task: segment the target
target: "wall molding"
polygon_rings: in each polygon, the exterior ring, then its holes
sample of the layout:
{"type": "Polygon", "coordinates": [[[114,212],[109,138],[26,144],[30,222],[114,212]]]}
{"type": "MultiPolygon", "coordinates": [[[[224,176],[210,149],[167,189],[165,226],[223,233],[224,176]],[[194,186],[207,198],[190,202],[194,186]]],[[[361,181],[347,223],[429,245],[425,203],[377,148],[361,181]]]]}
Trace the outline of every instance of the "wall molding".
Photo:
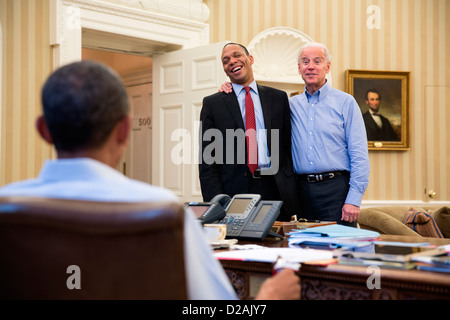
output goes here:
{"type": "Polygon", "coordinates": [[[133,86],[140,85],[148,83],[152,83],[153,81],[152,69],[150,68],[146,68],[148,69],[143,69],[139,71],[121,74],[120,75],[125,86],[130,87],[128,86],[133,86]]]}
{"type": "Polygon", "coordinates": [[[81,52],[83,35],[81,31],[93,30],[118,36],[110,40],[110,49],[114,49],[115,42],[122,41],[124,37],[128,37],[130,41],[134,38],[143,41],[147,41],[149,46],[156,44],[167,47],[167,51],[171,51],[175,48],[184,49],[205,45],[209,43],[209,24],[201,21],[209,18],[209,11],[201,1],[195,0],[181,2],[173,0],[149,0],[145,1],[105,0],[50,0],[50,39],[54,57],[54,68],[72,62],[81,60],[82,56],[81,52]],[[200,18],[196,11],[202,11],[200,18]],[[170,8],[172,14],[168,13],[170,8]]]}
{"type": "Polygon", "coordinates": [[[450,208],[450,202],[448,201],[433,201],[427,202],[420,200],[367,200],[363,200],[361,204],[361,208],[377,207],[390,206],[406,206],[417,207],[434,205],[449,206],[450,208]]]}
{"type": "Polygon", "coordinates": [[[209,9],[207,5],[202,2],[202,0],[187,0],[189,1],[169,0],[99,0],[99,1],[111,4],[117,4],[127,8],[131,8],[164,14],[171,16],[178,16],[189,20],[193,20],[201,22],[206,22],[209,17],[209,9]]]}

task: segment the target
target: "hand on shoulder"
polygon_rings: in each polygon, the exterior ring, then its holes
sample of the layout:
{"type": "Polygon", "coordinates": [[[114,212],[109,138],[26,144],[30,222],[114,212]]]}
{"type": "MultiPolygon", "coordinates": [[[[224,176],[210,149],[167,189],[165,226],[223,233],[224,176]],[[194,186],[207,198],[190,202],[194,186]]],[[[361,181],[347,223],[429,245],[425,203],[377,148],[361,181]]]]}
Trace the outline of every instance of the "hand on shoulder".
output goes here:
{"type": "Polygon", "coordinates": [[[231,82],[224,82],[221,87],[220,87],[218,91],[221,92],[223,92],[228,94],[232,92],[233,90],[231,82]]]}

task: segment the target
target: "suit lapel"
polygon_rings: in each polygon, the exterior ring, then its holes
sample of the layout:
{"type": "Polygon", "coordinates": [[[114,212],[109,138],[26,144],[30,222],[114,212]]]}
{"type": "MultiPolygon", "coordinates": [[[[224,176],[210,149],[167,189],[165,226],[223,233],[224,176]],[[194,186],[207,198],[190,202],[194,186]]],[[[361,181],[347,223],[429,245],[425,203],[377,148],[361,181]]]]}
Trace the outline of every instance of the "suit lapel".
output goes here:
{"type": "Polygon", "coordinates": [[[239,104],[236,95],[233,90],[233,93],[228,94],[224,95],[224,101],[230,113],[236,124],[237,128],[241,128],[241,129],[245,130],[245,127],[240,110],[239,104]]]}
{"type": "Polygon", "coordinates": [[[367,117],[366,117],[368,121],[369,126],[374,130],[380,130],[379,126],[377,124],[373,118],[370,114],[368,110],[367,112],[367,117]]]}
{"type": "MultiPolygon", "coordinates": [[[[264,119],[264,121],[266,132],[267,141],[269,152],[270,155],[271,145],[271,130],[272,126],[271,122],[272,106],[272,97],[268,91],[263,87],[258,85],[258,91],[261,103],[264,119]]],[[[243,121],[242,116],[239,105],[236,95],[233,90],[233,94],[226,94],[223,98],[226,105],[236,124],[236,127],[245,130],[245,125],[243,121]]]]}

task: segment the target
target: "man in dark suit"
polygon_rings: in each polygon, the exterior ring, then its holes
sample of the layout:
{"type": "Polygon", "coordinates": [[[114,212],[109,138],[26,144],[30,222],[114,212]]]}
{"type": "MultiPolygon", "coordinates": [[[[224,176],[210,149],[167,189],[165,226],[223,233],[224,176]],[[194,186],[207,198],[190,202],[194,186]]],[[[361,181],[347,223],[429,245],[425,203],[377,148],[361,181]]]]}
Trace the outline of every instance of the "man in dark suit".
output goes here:
{"type": "Polygon", "coordinates": [[[231,197],[236,194],[249,193],[260,194],[263,200],[283,200],[283,207],[278,220],[286,221],[290,220],[291,215],[298,214],[295,209],[296,183],[293,171],[291,148],[291,127],[289,102],[286,93],[280,90],[256,84],[252,71],[253,58],[244,46],[234,43],[229,43],[224,46],[221,57],[224,70],[232,84],[234,94],[219,92],[204,98],[200,116],[201,124],[201,159],[199,167],[199,173],[202,193],[204,201],[210,201],[216,194],[226,194],[231,197]],[[246,108],[246,102],[250,95],[255,116],[256,130],[250,129],[246,131],[246,118],[249,119],[250,112],[246,108]],[[257,156],[246,148],[252,148],[251,131],[256,132],[257,156]],[[256,170],[248,165],[254,163],[256,170]]]}
{"type": "Polygon", "coordinates": [[[399,141],[399,138],[393,129],[388,119],[380,114],[379,111],[381,99],[379,92],[375,89],[369,89],[366,94],[365,101],[369,108],[367,112],[363,114],[363,117],[367,133],[367,137],[369,141],[399,141]]]}

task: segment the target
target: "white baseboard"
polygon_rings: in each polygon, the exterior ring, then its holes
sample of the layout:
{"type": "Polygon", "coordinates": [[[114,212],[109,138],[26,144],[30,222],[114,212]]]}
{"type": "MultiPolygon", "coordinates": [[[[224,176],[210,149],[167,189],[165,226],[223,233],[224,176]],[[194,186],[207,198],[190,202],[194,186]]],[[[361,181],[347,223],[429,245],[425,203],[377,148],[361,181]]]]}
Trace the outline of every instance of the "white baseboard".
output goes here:
{"type": "Polygon", "coordinates": [[[448,201],[431,201],[427,202],[420,200],[368,200],[364,201],[363,199],[361,206],[361,208],[377,207],[384,206],[414,206],[418,207],[422,205],[423,206],[438,205],[446,206],[450,206],[450,202],[448,201]]]}

